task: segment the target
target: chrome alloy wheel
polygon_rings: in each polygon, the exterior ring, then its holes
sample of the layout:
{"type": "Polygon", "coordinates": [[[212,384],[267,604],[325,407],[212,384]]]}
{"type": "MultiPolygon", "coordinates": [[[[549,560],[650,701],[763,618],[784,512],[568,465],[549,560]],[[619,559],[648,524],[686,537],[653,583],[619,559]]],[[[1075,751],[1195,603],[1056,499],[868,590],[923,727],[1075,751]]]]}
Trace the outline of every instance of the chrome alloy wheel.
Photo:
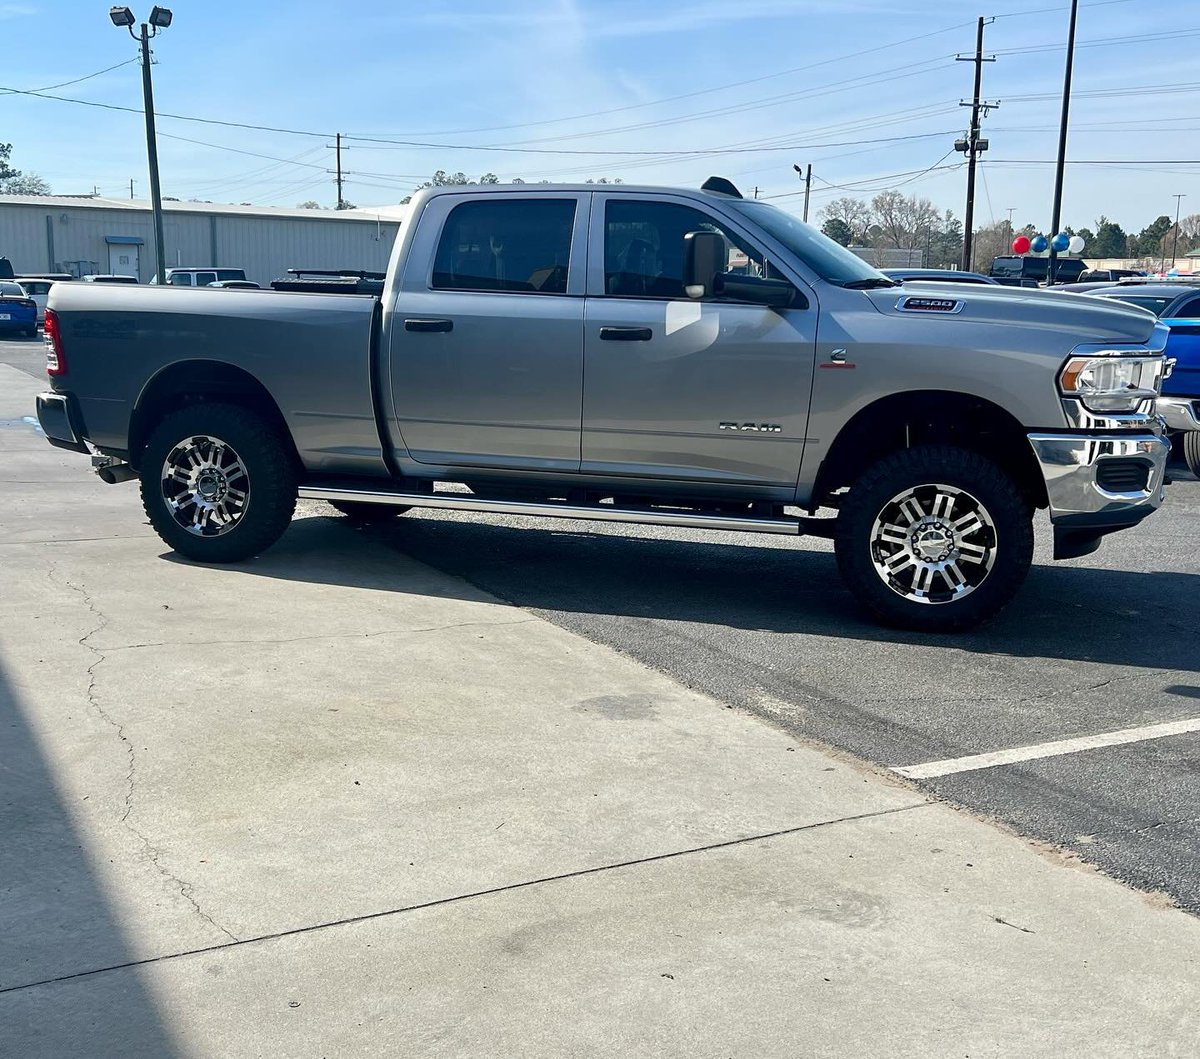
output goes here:
{"type": "Polygon", "coordinates": [[[994,521],[982,503],[966,491],[940,483],[913,487],[894,496],[883,508],[873,524],[870,543],[872,563],[879,576],[894,592],[915,603],[941,604],[959,601],[980,586],[992,571],[997,555],[997,533],[994,521]]]}
{"type": "Polygon", "coordinates": [[[245,514],[249,503],[250,485],[245,467],[235,450],[222,440],[208,435],[194,435],[177,444],[167,455],[162,468],[162,494],[168,510],[179,525],[196,536],[207,537],[220,536],[236,528],[245,514]]]}

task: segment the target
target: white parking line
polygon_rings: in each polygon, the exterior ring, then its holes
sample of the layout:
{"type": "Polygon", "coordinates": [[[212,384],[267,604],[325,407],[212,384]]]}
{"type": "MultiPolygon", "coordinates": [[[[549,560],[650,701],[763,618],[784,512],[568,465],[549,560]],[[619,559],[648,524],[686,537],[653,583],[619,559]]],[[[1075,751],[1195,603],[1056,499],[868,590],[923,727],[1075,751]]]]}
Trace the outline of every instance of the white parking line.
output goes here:
{"type": "Polygon", "coordinates": [[[1182,720],[996,751],[908,766],[893,767],[892,771],[912,779],[930,778],[1067,754],[1200,731],[1200,718],[1182,720]]]}

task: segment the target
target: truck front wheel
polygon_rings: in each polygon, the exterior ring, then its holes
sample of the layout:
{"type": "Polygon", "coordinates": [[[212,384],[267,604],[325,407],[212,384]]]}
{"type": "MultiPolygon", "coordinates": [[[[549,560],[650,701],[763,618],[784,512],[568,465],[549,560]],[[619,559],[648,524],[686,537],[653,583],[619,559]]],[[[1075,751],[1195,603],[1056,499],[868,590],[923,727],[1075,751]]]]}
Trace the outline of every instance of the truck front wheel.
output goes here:
{"type": "Polygon", "coordinates": [[[1030,569],[1033,549],[1032,512],[1016,483],[994,463],[977,453],[948,446],[927,445],[895,452],[868,468],[852,486],[839,514],[835,543],[837,561],[845,583],[864,606],[887,624],[912,630],[940,632],[967,630],[993,617],[1012,599],[1030,569]]]}
{"type": "Polygon", "coordinates": [[[226,563],[252,558],[275,543],[290,523],[297,498],[298,476],[293,455],[277,431],[254,412],[235,405],[201,403],[184,408],[166,416],[153,431],[142,455],[141,492],[146,515],[162,539],[175,551],[199,562],[226,563]]]}

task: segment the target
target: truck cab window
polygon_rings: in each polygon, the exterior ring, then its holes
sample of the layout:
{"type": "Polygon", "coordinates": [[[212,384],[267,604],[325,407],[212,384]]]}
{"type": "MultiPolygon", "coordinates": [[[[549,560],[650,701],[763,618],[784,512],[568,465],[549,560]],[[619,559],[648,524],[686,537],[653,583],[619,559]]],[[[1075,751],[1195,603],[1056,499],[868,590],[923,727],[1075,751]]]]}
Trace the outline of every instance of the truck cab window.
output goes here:
{"type": "Polygon", "coordinates": [[[605,291],[609,296],[685,299],[683,279],[684,236],[693,231],[715,231],[725,238],[728,250],[725,273],[760,277],[766,275],[763,255],[709,215],[690,207],[664,202],[612,200],[607,204],[605,222],[605,291]]]}
{"type": "Polygon", "coordinates": [[[576,205],[573,199],[493,199],[467,202],[453,208],[443,228],[434,264],[432,288],[444,290],[494,291],[540,294],[564,294],[567,289],[568,268],[576,205]]]}

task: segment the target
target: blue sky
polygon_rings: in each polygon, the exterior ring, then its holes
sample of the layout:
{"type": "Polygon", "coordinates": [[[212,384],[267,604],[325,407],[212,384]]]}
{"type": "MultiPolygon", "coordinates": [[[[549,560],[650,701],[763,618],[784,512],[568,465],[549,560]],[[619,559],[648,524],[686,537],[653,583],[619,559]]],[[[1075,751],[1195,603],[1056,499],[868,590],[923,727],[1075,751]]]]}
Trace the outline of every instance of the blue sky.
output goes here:
{"type": "MultiPolygon", "coordinates": [[[[347,197],[360,206],[395,202],[436,169],[558,181],[617,175],[628,182],[696,184],[715,172],[799,211],[795,163],[814,164],[814,211],[833,197],[897,187],[963,214],[965,175],[951,142],[965,129],[973,66],[953,58],[973,51],[977,15],[999,16],[986,28],[984,96],[1003,104],[984,123],[991,143],[977,197],[977,223],[1006,218],[1048,229],[1053,176],[1055,150],[1069,0],[694,0],[653,4],[628,0],[461,0],[400,5],[305,1],[179,3],[173,26],[156,40],[155,93],[159,112],[305,132],[300,136],[160,117],[160,159],[165,196],[288,205],[312,198],[333,204],[333,133],[405,143],[346,141],[347,197]]],[[[1200,7],[1170,0],[1082,0],[1068,158],[1128,164],[1068,165],[1063,223],[1089,226],[1103,213],[1136,231],[1185,195],[1183,213],[1200,212],[1197,159],[1200,124],[1200,7]]],[[[139,199],[148,189],[142,115],[17,94],[0,94],[0,140],[13,142],[13,165],[49,178],[55,192],[128,195],[131,176],[139,199]]],[[[0,0],[0,88],[26,90],[61,84],[135,57],[136,45],[108,21],[107,2],[0,0]]],[[[130,64],[51,93],[116,106],[141,107],[140,69],[130,64]]]]}

